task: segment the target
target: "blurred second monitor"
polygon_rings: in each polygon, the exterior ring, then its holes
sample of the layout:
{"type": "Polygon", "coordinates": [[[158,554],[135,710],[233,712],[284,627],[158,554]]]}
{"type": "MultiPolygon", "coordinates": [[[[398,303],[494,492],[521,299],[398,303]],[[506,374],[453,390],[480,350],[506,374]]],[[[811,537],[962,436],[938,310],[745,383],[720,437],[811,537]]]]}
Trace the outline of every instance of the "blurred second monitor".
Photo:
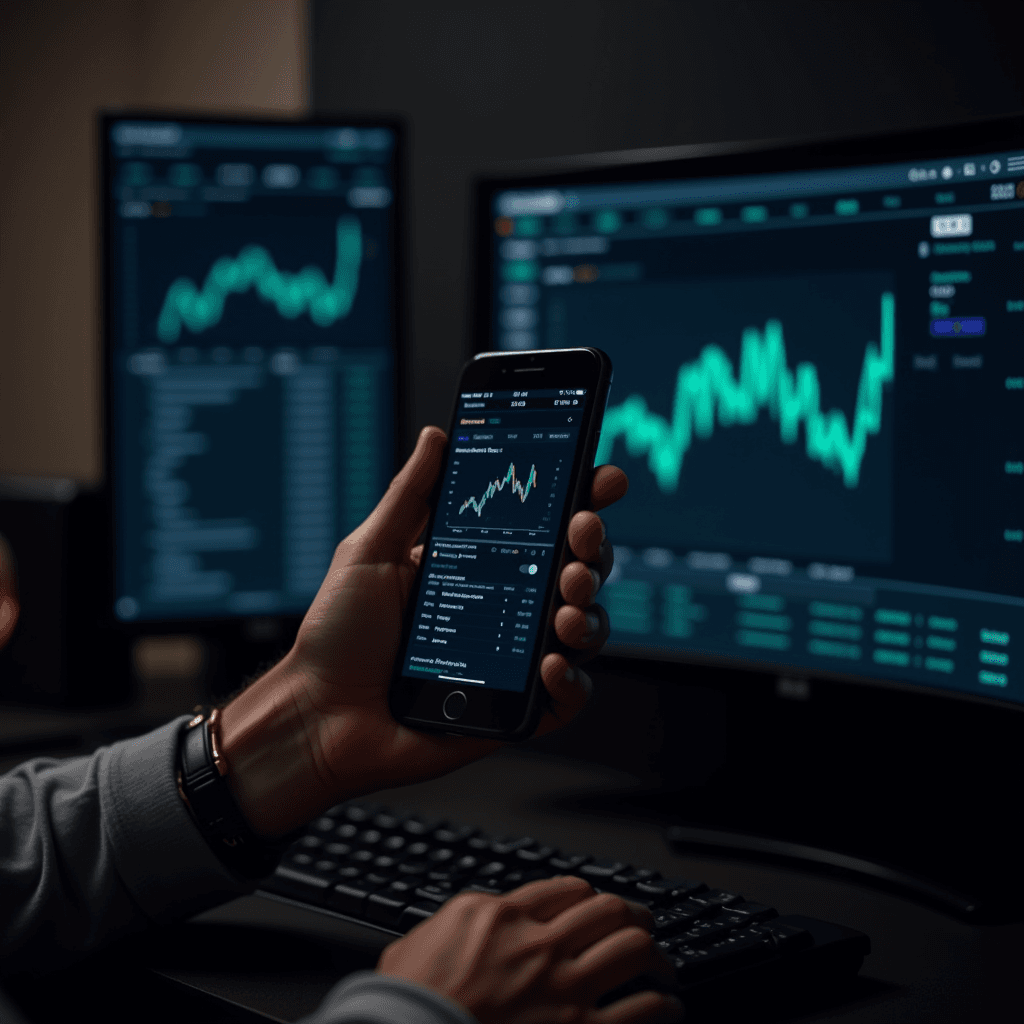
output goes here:
{"type": "Polygon", "coordinates": [[[295,623],[319,588],[338,540],[364,519],[385,489],[393,470],[396,438],[399,316],[396,281],[399,126],[392,123],[274,123],[123,117],[102,121],[105,174],[107,386],[107,460],[114,539],[108,615],[124,629],[213,631],[257,617],[295,623]]]}

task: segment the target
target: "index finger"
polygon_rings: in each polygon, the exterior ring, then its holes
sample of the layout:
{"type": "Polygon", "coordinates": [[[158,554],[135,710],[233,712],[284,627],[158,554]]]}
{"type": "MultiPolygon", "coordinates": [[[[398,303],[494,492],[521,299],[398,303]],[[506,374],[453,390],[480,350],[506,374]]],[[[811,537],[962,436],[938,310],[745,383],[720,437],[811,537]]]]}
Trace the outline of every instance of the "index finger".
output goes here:
{"type": "Polygon", "coordinates": [[[559,876],[554,878],[538,880],[527,884],[501,897],[507,905],[526,911],[537,921],[546,922],[557,916],[578,903],[593,896],[594,891],[591,885],[583,879],[573,876],[559,876]]]}
{"type": "Polygon", "coordinates": [[[596,469],[593,477],[591,489],[591,507],[595,512],[621,499],[626,493],[628,489],[628,479],[623,470],[611,465],[603,465],[596,469]]]}

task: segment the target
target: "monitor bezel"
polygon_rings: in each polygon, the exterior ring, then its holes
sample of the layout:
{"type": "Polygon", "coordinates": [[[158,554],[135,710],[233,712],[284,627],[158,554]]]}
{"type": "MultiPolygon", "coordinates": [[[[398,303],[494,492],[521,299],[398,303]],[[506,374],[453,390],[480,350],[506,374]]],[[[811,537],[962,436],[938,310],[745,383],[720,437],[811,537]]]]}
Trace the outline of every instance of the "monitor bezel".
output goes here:
{"type": "MultiPolygon", "coordinates": [[[[699,179],[866,166],[878,164],[936,160],[1024,146],[1024,113],[939,126],[822,139],[804,138],[773,139],[637,149],[515,162],[477,177],[473,187],[471,326],[471,345],[473,353],[491,350],[494,294],[493,197],[500,191],[601,183],[699,179]]],[[[948,698],[1024,713],[1024,703],[993,695],[966,692],[945,687],[764,660],[660,648],[647,656],[637,651],[646,645],[636,644],[623,651],[605,649],[599,663],[608,671],[642,674],[653,667],[690,666],[723,669],[721,681],[726,687],[731,673],[842,683],[898,690],[924,697],[948,698]]]]}
{"type": "MultiPolygon", "coordinates": [[[[393,214],[391,222],[392,282],[392,330],[393,442],[389,475],[393,477],[405,452],[407,419],[408,320],[406,298],[409,294],[406,245],[408,196],[407,121],[397,114],[366,115],[311,115],[302,117],[222,115],[148,109],[103,110],[97,117],[101,230],[99,234],[101,245],[99,278],[102,357],[101,391],[103,464],[101,481],[96,493],[104,526],[104,577],[96,582],[104,600],[96,602],[94,620],[99,631],[111,637],[114,645],[129,645],[143,636],[187,635],[235,649],[252,644],[254,635],[266,635],[282,654],[290,647],[304,615],[297,613],[194,617],[123,621],[114,614],[116,595],[116,513],[114,487],[113,390],[110,384],[113,375],[114,341],[111,315],[115,285],[112,269],[113,251],[111,236],[114,203],[111,186],[114,161],[110,141],[110,126],[119,121],[150,121],[252,127],[320,127],[387,128],[393,132],[393,214]]],[[[244,681],[240,679],[230,682],[232,689],[244,681]]]]}

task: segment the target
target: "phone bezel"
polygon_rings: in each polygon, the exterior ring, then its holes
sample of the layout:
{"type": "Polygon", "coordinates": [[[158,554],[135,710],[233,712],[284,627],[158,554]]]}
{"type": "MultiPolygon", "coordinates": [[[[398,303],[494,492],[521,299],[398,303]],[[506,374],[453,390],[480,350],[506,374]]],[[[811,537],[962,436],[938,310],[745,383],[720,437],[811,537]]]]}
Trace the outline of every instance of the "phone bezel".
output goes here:
{"type": "Polygon", "coordinates": [[[555,568],[548,576],[541,605],[542,620],[530,655],[526,687],[521,691],[460,687],[457,683],[410,679],[402,674],[426,558],[417,571],[403,619],[401,639],[389,689],[389,702],[394,719],[419,729],[516,741],[528,738],[535,731],[548,697],[539,676],[539,660],[557,644],[553,627],[554,614],[563,602],[557,584],[562,570],[570,559],[565,540],[569,522],[575,513],[588,507],[594,457],[611,376],[611,363],[606,354],[594,348],[479,353],[462,370],[448,422],[449,443],[444,446],[442,469],[430,500],[430,514],[424,537],[428,545],[433,535],[435,519],[448,460],[450,439],[458,417],[459,397],[464,391],[512,389],[514,372],[534,372],[539,376],[529,378],[530,388],[546,388],[573,383],[587,387],[591,400],[586,403],[570,476],[570,482],[555,538],[555,568]],[[452,691],[461,689],[468,697],[467,709],[455,722],[446,719],[441,706],[452,691]]]}

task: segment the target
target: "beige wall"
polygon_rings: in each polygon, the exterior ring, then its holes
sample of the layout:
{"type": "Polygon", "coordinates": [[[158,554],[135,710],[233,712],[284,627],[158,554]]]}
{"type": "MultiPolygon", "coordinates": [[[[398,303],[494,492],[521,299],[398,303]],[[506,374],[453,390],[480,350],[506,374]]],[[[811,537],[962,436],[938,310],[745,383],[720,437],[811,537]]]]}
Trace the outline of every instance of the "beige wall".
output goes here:
{"type": "Polygon", "coordinates": [[[308,108],[307,0],[0,0],[0,473],[67,476],[88,483],[101,477],[97,150],[94,117],[109,108],[302,116],[308,108]]]}

